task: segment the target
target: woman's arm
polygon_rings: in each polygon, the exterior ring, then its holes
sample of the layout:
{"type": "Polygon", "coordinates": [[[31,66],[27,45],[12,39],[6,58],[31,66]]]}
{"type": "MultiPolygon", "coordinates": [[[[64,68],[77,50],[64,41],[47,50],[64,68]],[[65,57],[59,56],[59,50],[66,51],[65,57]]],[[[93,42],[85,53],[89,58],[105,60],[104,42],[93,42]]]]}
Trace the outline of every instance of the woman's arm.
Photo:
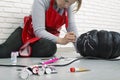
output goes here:
{"type": "Polygon", "coordinates": [[[75,22],[74,18],[75,20],[74,16],[74,12],[71,11],[73,10],[71,6],[68,10],[69,16],[68,14],[69,20],[69,27],[67,29],[68,32],[73,32],[75,36],[75,41],[73,43],[76,50],[76,52],[78,52],[76,48],[76,41],[79,35],[77,29],[77,25],[76,27],[75,22]]]}
{"type": "Polygon", "coordinates": [[[77,26],[75,24],[74,11],[73,13],[72,5],[68,10],[68,15],[69,21],[68,25],[69,23],[68,27],[69,26],[67,29],[67,32],[73,32],[77,38],[78,36],[77,26]]]}
{"type": "Polygon", "coordinates": [[[34,31],[36,36],[40,38],[45,38],[51,40],[56,43],[58,38],[59,37],[57,37],[54,35],[50,33],[45,30],[45,11],[49,5],[49,0],[34,0],[34,2],[32,8],[32,13],[33,27],[34,31]]]}

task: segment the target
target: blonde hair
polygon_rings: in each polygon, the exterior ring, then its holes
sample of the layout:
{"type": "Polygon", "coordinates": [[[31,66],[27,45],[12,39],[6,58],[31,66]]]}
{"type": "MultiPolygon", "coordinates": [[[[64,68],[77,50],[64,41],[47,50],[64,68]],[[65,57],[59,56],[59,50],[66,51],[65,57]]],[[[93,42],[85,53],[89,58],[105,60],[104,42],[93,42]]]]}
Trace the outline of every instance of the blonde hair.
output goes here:
{"type": "Polygon", "coordinates": [[[82,3],[82,0],[77,0],[76,2],[77,6],[75,10],[73,10],[77,12],[80,8],[82,3]]]}

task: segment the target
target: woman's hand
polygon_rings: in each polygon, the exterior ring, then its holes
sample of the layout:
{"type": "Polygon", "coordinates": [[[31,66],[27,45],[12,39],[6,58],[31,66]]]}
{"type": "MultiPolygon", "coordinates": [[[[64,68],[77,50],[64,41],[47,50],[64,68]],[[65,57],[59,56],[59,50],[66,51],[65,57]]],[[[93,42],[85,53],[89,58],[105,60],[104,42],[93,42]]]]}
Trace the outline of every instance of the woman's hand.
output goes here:
{"type": "Polygon", "coordinates": [[[65,38],[58,38],[57,43],[60,44],[64,45],[70,42],[75,42],[76,38],[75,34],[73,32],[69,32],[63,37],[65,38]]]}

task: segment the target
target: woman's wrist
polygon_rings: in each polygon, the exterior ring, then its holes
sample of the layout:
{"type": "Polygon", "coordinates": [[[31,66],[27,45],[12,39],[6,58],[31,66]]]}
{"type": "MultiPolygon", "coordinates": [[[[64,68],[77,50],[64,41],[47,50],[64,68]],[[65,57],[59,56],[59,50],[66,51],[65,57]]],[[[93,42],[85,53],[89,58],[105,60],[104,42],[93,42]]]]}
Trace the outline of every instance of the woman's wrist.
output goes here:
{"type": "Polygon", "coordinates": [[[62,39],[61,38],[57,38],[57,44],[61,44],[62,43],[62,39]]]}
{"type": "Polygon", "coordinates": [[[65,38],[58,38],[57,40],[57,44],[61,44],[64,45],[68,43],[63,39],[65,38]]]}

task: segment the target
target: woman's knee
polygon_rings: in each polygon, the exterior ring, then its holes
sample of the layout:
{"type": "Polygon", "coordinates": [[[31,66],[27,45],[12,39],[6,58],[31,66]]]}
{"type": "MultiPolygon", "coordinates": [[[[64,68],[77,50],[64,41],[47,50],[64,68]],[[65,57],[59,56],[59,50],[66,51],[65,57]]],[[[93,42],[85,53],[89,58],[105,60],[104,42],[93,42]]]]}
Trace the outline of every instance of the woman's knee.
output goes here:
{"type": "Polygon", "coordinates": [[[41,38],[41,39],[33,44],[32,45],[32,57],[48,57],[52,56],[56,53],[57,47],[55,43],[50,40],[41,38]]]}

